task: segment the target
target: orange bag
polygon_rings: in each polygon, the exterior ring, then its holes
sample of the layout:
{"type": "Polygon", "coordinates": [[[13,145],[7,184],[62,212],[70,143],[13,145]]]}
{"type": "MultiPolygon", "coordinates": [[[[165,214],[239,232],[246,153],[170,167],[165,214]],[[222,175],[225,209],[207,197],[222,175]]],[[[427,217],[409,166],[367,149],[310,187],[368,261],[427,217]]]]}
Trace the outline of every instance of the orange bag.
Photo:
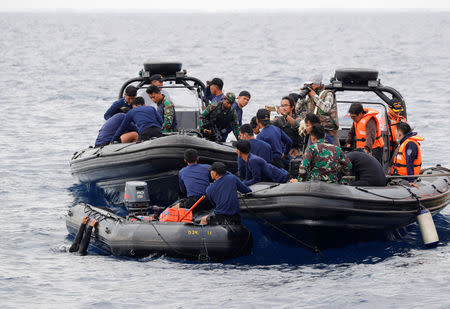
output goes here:
{"type": "MultiPolygon", "coordinates": [[[[177,222],[185,215],[188,210],[188,209],[183,208],[175,209],[171,208],[167,208],[162,212],[160,216],[159,221],[166,222],[177,222]]],[[[192,213],[191,211],[182,221],[183,222],[192,223],[192,213]]]]}

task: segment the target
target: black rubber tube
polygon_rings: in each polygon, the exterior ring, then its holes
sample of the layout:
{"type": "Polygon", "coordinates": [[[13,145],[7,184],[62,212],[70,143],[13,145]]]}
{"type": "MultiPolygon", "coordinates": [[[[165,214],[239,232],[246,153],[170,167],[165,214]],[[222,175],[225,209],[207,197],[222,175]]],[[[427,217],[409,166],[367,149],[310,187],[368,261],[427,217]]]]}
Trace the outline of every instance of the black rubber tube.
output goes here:
{"type": "Polygon", "coordinates": [[[87,223],[82,223],[72,244],[70,248],[69,247],[69,252],[77,252],[79,249],[80,243],[82,239],[85,230],[86,224],[87,223]]]}
{"type": "Polygon", "coordinates": [[[84,236],[80,244],[78,252],[81,255],[86,255],[87,253],[87,249],[89,245],[91,237],[93,226],[89,225],[86,230],[84,234],[84,236]]]}

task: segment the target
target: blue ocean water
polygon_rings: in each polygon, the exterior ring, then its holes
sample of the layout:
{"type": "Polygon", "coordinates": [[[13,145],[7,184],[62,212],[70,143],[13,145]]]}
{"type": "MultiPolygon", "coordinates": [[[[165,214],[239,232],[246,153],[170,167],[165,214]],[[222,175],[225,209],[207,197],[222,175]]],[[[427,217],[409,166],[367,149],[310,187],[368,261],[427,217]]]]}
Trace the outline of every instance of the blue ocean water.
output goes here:
{"type": "Polygon", "coordinates": [[[288,13],[155,14],[147,13],[1,13],[0,62],[1,143],[0,162],[0,216],[2,220],[0,238],[0,303],[2,308],[31,307],[109,308],[148,307],[207,308],[211,307],[398,308],[449,308],[450,258],[450,210],[446,209],[434,219],[442,242],[436,249],[423,249],[419,230],[415,224],[402,240],[364,243],[314,254],[302,249],[274,243],[263,237],[255,239],[256,249],[253,256],[226,263],[195,263],[166,258],[149,258],[137,261],[96,254],[81,257],[66,252],[70,244],[65,226],[65,212],[80,197],[99,201],[99,196],[89,196],[71,177],[68,162],[73,152],[93,143],[103,120],[103,113],[117,96],[120,87],[125,80],[136,76],[144,61],[181,61],[190,75],[206,80],[218,76],[223,78],[226,90],[239,91],[247,88],[252,94],[251,104],[244,110],[244,120],[248,120],[262,105],[279,103],[281,96],[296,90],[311,75],[320,71],[327,79],[338,67],[365,67],[379,69],[382,83],[395,87],[403,94],[408,105],[409,122],[426,139],[423,144],[424,166],[439,164],[450,167],[448,142],[450,94],[448,83],[450,75],[450,13],[417,11],[308,11],[288,13]]]}

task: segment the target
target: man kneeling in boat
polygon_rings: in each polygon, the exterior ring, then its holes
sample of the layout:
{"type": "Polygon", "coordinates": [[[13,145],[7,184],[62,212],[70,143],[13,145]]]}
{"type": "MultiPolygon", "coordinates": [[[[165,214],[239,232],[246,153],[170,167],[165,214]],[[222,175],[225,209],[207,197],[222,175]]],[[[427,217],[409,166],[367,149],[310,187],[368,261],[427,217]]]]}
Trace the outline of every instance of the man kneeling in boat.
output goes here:
{"type": "Polygon", "coordinates": [[[290,182],[295,182],[304,180],[308,181],[313,179],[333,183],[338,183],[343,175],[347,175],[351,169],[352,165],[347,157],[346,158],[341,148],[324,142],[325,131],[321,125],[314,125],[311,129],[310,133],[313,144],[306,150],[304,158],[299,169],[299,178],[290,180],[290,182]]]}
{"type": "Polygon", "coordinates": [[[118,141],[120,137],[130,122],[134,122],[138,130],[139,137],[139,141],[143,141],[148,140],[153,137],[158,137],[162,136],[161,128],[162,124],[162,119],[160,115],[153,106],[145,106],[145,99],[141,97],[137,97],[133,100],[132,105],[133,109],[128,112],[122,122],[120,127],[119,127],[110,142],[118,141]]]}
{"type": "Polygon", "coordinates": [[[283,183],[287,182],[290,177],[288,172],[284,169],[279,168],[269,163],[260,157],[254,154],[250,153],[251,149],[250,141],[245,140],[240,140],[236,142],[236,151],[239,157],[243,160],[244,164],[244,168],[243,170],[245,174],[239,175],[244,179],[243,183],[248,186],[252,185],[256,183],[264,181],[271,182],[283,183]]]}
{"type": "Polygon", "coordinates": [[[224,163],[220,162],[214,162],[211,167],[210,172],[211,177],[214,181],[206,190],[207,197],[211,200],[214,205],[214,209],[212,213],[202,218],[200,224],[240,224],[241,220],[239,213],[240,208],[238,202],[237,191],[245,194],[251,192],[251,189],[244,184],[234,175],[226,171],[226,167],[224,163]]]}
{"type": "MultiPolygon", "coordinates": [[[[99,131],[99,133],[95,142],[95,148],[101,147],[110,144],[111,139],[121,124],[126,115],[123,113],[119,113],[114,115],[105,122],[99,131]]],[[[129,123],[125,129],[124,134],[120,135],[120,139],[121,143],[127,143],[136,142],[138,138],[137,128],[133,123],[129,123]]]]}
{"type": "MultiPolygon", "coordinates": [[[[419,142],[425,139],[422,137],[418,136],[416,132],[412,132],[412,130],[408,123],[402,122],[397,125],[396,137],[400,144],[395,151],[393,155],[393,160],[391,172],[391,175],[419,175],[421,170],[422,159],[420,146],[419,142]]],[[[417,177],[408,177],[407,179],[410,186],[419,187],[414,182],[417,177]]]]}
{"type": "MultiPolygon", "coordinates": [[[[184,160],[187,166],[181,169],[178,174],[180,191],[182,196],[187,198],[182,199],[179,205],[172,208],[180,207],[189,209],[204,195],[206,195],[206,190],[210,183],[210,173],[209,171],[210,165],[206,164],[199,164],[199,159],[197,150],[193,149],[187,149],[184,153],[184,160]]],[[[207,197],[195,208],[192,210],[194,215],[203,210],[209,210],[213,208],[211,203],[207,197]]]]}

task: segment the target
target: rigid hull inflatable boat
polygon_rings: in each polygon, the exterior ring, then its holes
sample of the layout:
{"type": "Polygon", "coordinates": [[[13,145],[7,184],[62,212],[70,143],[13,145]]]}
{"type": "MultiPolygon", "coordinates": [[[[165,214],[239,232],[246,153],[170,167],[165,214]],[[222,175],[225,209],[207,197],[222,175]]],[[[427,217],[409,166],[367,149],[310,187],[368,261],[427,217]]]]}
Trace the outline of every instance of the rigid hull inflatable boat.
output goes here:
{"type": "Polygon", "coordinates": [[[226,163],[230,171],[237,171],[236,152],[232,146],[213,142],[195,136],[184,134],[174,134],[139,143],[119,144],[114,144],[96,148],[87,148],[75,153],[70,161],[72,175],[81,182],[92,182],[111,181],[116,180],[123,184],[129,180],[149,180],[154,176],[177,171],[185,166],[184,159],[184,153],[186,149],[193,148],[197,150],[199,154],[200,162],[210,164],[217,160],[226,163]]]}
{"type": "Polygon", "coordinates": [[[391,236],[396,230],[415,222],[420,204],[427,208],[432,214],[436,214],[450,203],[450,176],[439,176],[447,171],[443,168],[437,167],[425,170],[425,176],[418,184],[420,189],[402,185],[394,185],[383,187],[359,187],[315,181],[282,184],[260,183],[252,186],[253,193],[247,196],[240,196],[240,206],[242,215],[249,218],[258,219],[266,226],[271,226],[301,239],[307,238],[318,246],[339,246],[352,240],[364,240],[391,236]],[[352,239],[345,239],[348,235],[352,239]]]}
{"type": "Polygon", "coordinates": [[[70,161],[71,173],[79,181],[85,183],[94,183],[103,188],[107,188],[121,192],[126,181],[131,180],[144,180],[159,179],[176,175],[178,170],[185,166],[184,161],[184,151],[189,148],[195,148],[199,154],[200,162],[209,164],[217,160],[225,163],[229,171],[237,172],[236,154],[234,148],[229,145],[210,141],[202,137],[198,130],[200,114],[210,103],[204,96],[205,86],[201,80],[187,75],[186,71],[181,71],[182,63],[144,63],[144,68],[139,73],[139,77],[130,79],[123,84],[119,92],[119,99],[123,97],[127,86],[132,85],[138,89],[138,94],[146,100],[146,104],[155,106],[145,91],[151,83],[150,77],[155,74],[162,74],[164,83],[163,89],[170,93],[175,105],[178,132],[172,133],[166,133],[162,137],[138,143],[112,144],[97,148],[89,147],[75,152],[70,161]]]}
{"type": "Polygon", "coordinates": [[[82,203],[70,208],[66,217],[66,224],[69,234],[76,236],[83,220],[86,215],[99,222],[91,236],[91,245],[116,256],[123,256],[139,258],[155,254],[179,258],[220,261],[250,254],[252,247],[252,235],[244,225],[195,225],[191,223],[177,222],[164,222],[142,219],[138,216],[132,216],[125,218],[117,215],[109,210],[82,203]]]}

